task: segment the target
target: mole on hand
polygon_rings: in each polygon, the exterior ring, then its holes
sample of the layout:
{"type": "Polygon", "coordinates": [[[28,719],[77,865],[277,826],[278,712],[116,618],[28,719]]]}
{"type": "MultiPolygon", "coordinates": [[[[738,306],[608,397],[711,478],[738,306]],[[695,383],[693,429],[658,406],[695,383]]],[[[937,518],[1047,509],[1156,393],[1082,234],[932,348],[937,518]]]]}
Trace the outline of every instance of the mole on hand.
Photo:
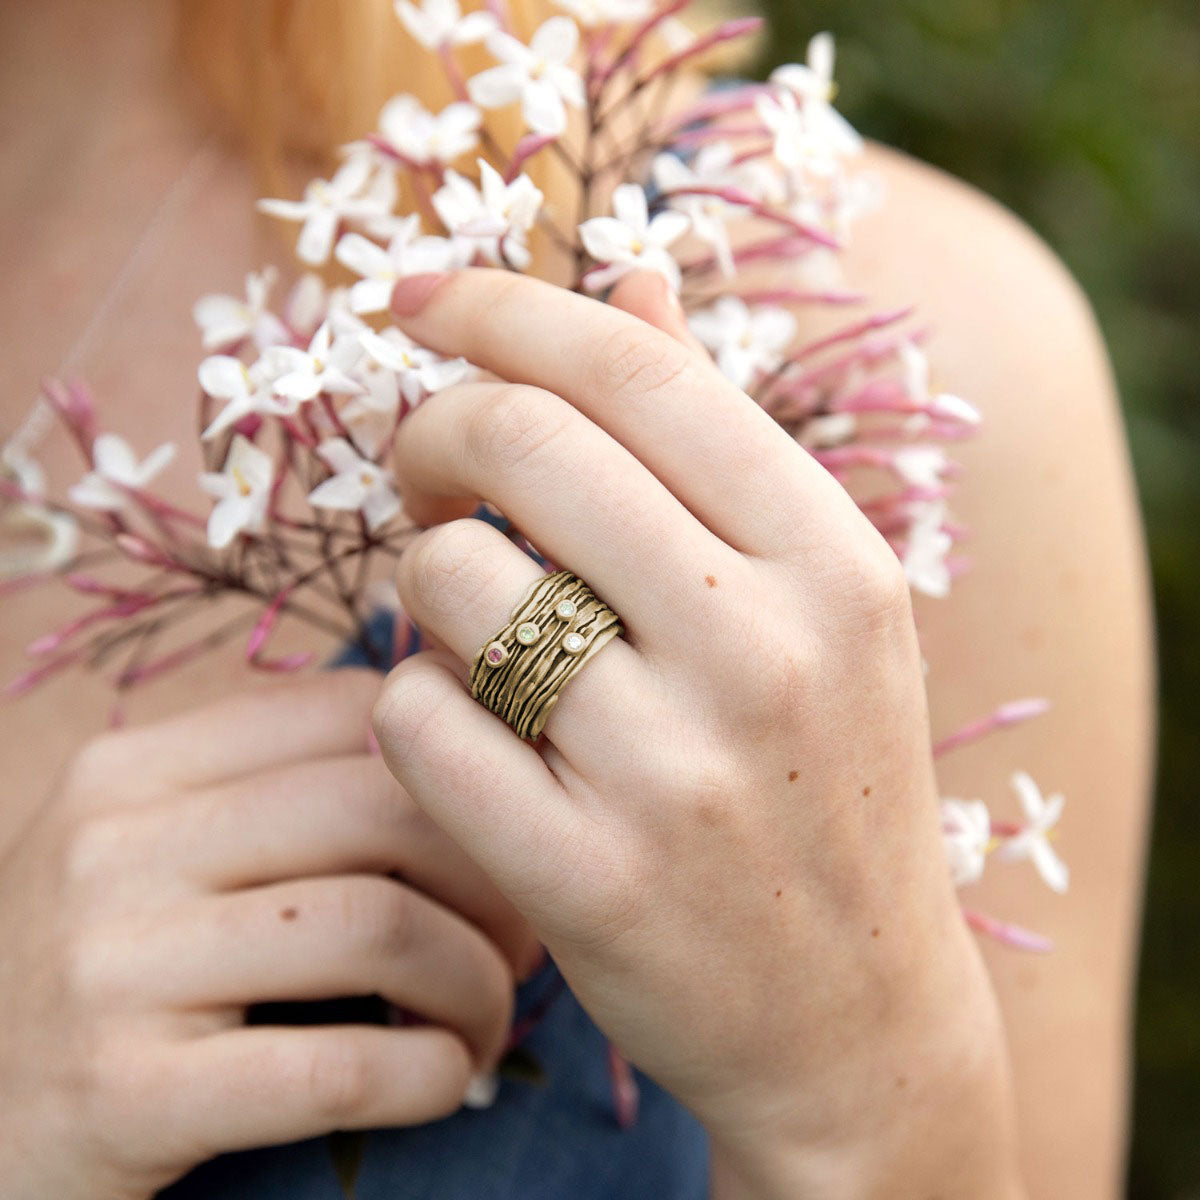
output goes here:
{"type": "Polygon", "coordinates": [[[290,921],[295,920],[298,916],[298,910],[294,907],[289,906],[280,910],[280,918],[286,921],[290,921]]]}
{"type": "Polygon", "coordinates": [[[711,575],[706,575],[705,580],[707,584],[710,588],[717,586],[717,580],[715,576],[711,575]]]}

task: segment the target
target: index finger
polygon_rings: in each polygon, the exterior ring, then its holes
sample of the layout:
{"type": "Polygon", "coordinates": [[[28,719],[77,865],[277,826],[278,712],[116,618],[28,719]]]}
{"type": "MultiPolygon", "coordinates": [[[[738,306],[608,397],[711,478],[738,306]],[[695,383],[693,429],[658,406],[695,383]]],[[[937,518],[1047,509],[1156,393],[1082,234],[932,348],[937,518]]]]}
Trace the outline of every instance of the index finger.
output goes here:
{"type": "Polygon", "coordinates": [[[110,736],[112,748],[132,771],[143,772],[152,765],[159,778],[169,778],[184,786],[211,785],[292,763],[371,750],[371,711],[382,687],[382,676],[371,670],[344,667],[246,691],[145,725],[127,727],[110,736]]]}
{"type": "Polygon", "coordinates": [[[825,551],[842,520],[850,537],[863,519],[846,492],[769,414],[707,362],[662,331],[625,312],[544,281],[496,269],[467,268],[449,273],[407,276],[399,281],[391,299],[394,316],[407,334],[442,354],[460,355],[503,378],[553,391],[590,417],[646,465],[694,515],[721,539],[745,554],[769,558],[788,557],[800,544],[825,551]]]}

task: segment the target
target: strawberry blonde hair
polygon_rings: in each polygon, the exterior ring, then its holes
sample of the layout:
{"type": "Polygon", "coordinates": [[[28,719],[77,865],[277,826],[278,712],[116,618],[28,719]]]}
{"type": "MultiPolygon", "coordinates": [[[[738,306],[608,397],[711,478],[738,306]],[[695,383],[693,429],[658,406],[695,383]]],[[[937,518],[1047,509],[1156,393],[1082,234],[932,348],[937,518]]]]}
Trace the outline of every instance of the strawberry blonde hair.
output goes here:
{"type": "MultiPolygon", "coordinates": [[[[282,195],[280,169],[284,155],[299,155],[327,168],[337,147],[372,130],[383,102],[398,92],[409,92],[434,112],[455,99],[436,56],[414,41],[395,14],[392,0],[178,0],[180,56],[235,134],[246,144],[263,185],[282,195]]],[[[505,0],[516,35],[527,39],[537,26],[560,9],[548,0],[505,0]]],[[[484,125],[500,145],[512,146],[520,132],[518,112],[511,108],[484,112],[484,125]]],[[[494,62],[481,45],[470,45],[455,50],[466,76],[483,69],[494,62]]],[[[697,0],[700,28],[732,6],[720,0],[697,0]]],[[[730,55],[702,59],[703,68],[728,67],[730,55]]],[[[462,0],[463,12],[484,7],[480,0],[462,0]]]]}
{"type": "MultiPolygon", "coordinates": [[[[313,174],[326,174],[334,163],[337,148],[375,129],[380,108],[393,94],[408,92],[435,113],[456,98],[437,55],[415,41],[395,13],[394,0],[177,0],[179,54],[232,135],[248,152],[259,196],[294,197],[313,174]]],[[[524,169],[546,198],[546,210],[579,216],[580,180],[559,157],[544,153],[533,156],[524,169]]],[[[564,11],[549,0],[505,0],[513,32],[525,41],[547,17],[564,11]]],[[[496,144],[509,151],[524,131],[518,106],[483,111],[483,128],[496,144]]],[[[529,241],[538,273],[553,279],[568,269],[563,254],[543,231],[535,230],[529,241]]],[[[483,45],[458,46],[454,53],[465,77],[481,71],[495,62],[483,45]]],[[[695,0],[698,29],[729,13],[727,0],[695,0]]],[[[698,62],[702,71],[745,60],[746,48],[710,53],[698,62]]],[[[262,229],[268,238],[292,248],[294,231],[264,217],[262,229]]],[[[320,272],[331,282],[344,281],[340,267],[331,262],[320,272]]],[[[402,212],[413,205],[402,178],[400,199],[402,212]]],[[[459,0],[464,12],[483,8],[483,0],[459,0]]]]}

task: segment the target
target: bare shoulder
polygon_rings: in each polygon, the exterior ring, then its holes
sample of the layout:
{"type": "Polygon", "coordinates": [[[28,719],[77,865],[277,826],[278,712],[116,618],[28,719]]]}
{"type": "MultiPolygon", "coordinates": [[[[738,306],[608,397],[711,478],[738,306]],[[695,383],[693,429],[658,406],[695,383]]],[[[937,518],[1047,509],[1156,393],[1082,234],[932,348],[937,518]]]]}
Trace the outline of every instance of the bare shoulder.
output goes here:
{"type": "Polygon", "coordinates": [[[1009,777],[1018,767],[1067,801],[1055,845],[1072,870],[1067,894],[1050,892],[1027,863],[989,863],[983,881],[962,891],[963,903],[1039,930],[1055,940],[1056,952],[1041,957],[988,944],[983,946],[1006,1016],[1016,1070],[1029,1186],[1033,1197],[1117,1196],[1123,1187],[1131,1003],[1154,760],[1155,682],[1153,625],[1144,537],[1119,402],[1105,347],[1088,301],[1065,267],[1033,232],[999,204],[943,173],[883,147],[871,147],[867,164],[883,176],[889,196],[882,209],[861,221],[848,256],[849,277],[884,304],[915,302],[933,331],[928,346],[937,386],[968,398],[984,415],[979,433],[950,451],[964,469],[951,507],[969,531],[970,568],[944,600],[917,599],[935,740],[1008,700],[1044,695],[1053,707],[1038,720],[952,752],[938,763],[942,795],[985,798],[996,819],[1021,818],[1009,777]]]}

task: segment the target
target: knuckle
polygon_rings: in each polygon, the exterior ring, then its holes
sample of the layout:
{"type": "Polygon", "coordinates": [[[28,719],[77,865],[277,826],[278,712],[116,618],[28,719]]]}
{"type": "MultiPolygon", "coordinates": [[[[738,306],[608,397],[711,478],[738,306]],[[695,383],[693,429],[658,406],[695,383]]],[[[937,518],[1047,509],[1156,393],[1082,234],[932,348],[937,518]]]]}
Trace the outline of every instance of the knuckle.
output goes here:
{"type": "Polygon", "coordinates": [[[341,937],[368,958],[395,957],[406,945],[414,933],[414,895],[400,883],[380,877],[352,880],[341,887],[334,898],[335,914],[333,918],[341,937]]]}
{"type": "Polygon", "coordinates": [[[355,1041],[344,1039],[320,1039],[307,1053],[301,1065],[299,1084],[314,1113],[321,1118],[336,1122],[353,1118],[364,1112],[374,1099],[377,1086],[376,1076],[369,1059],[355,1041]]]}
{"type": "Polygon", "coordinates": [[[846,566],[843,596],[846,612],[852,623],[854,634],[890,634],[907,624],[911,624],[913,618],[911,592],[902,565],[896,555],[885,545],[870,552],[857,554],[846,566]]]}
{"type": "Polygon", "coordinates": [[[754,656],[753,689],[733,709],[744,745],[752,747],[780,735],[780,730],[792,728],[811,713],[814,695],[818,689],[825,670],[818,652],[798,636],[787,640],[776,637],[763,644],[754,656]]]}
{"type": "Polygon", "coordinates": [[[572,416],[563,403],[536,388],[518,385],[501,387],[489,401],[476,408],[465,421],[464,442],[468,454],[482,469],[490,472],[498,469],[510,472],[557,441],[572,416]]]}
{"type": "Polygon", "coordinates": [[[76,753],[69,764],[67,775],[67,791],[76,799],[105,796],[109,783],[123,777],[129,764],[126,749],[127,735],[116,732],[106,732],[90,738],[76,753]]]}
{"type": "Polygon", "coordinates": [[[461,611],[465,594],[474,595],[485,583],[478,565],[486,550],[486,532],[482,527],[484,523],[473,518],[463,518],[440,524],[417,535],[405,550],[400,560],[397,583],[402,596],[411,599],[416,607],[427,612],[446,615],[461,611]]]}
{"type": "Polygon", "coordinates": [[[643,832],[636,838],[618,839],[594,827],[591,839],[579,839],[589,849],[566,847],[527,890],[529,904],[540,913],[540,922],[548,934],[595,953],[603,950],[641,920],[655,886],[645,870],[652,839],[643,832]]]}
{"type": "Polygon", "coordinates": [[[672,788],[686,806],[694,810],[703,809],[707,810],[720,809],[737,795],[738,772],[720,751],[710,750],[699,750],[673,769],[672,788]]]}
{"type": "Polygon", "coordinates": [[[131,822],[122,810],[93,809],[82,814],[71,822],[66,835],[62,853],[62,871],[66,883],[77,885],[115,877],[120,862],[127,859],[131,838],[131,822]]]}
{"type": "Polygon", "coordinates": [[[669,337],[642,323],[622,324],[600,342],[592,372],[597,393],[618,402],[631,401],[635,396],[652,397],[676,384],[694,368],[695,360],[687,349],[669,337]]]}
{"type": "Polygon", "coordinates": [[[91,1011],[99,998],[111,991],[112,960],[107,940],[94,929],[74,931],[66,937],[61,949],[64,990],[71,1000],[82,1011],[91,1011]]]}
{"type": "Polygon", "coordinates": [[[376,735],[392,762],[402,762],[414,754],[420,755],[423,743],[436,732],[450,695],[442,669],[433,665],[426,651],[410,656],[391,672],[373,711],[372,720],[376,735]]]}
{"type": "MultiPolygon", "coordinates": [[[[347,787],[339,792],[337,800],[348,827],[372,833],[380,837],[379,849],[382,853],[394,843],[394,835],[400,832],[415,833],[419,828],[422,813],[409,796],[389,775],[382,779],[347,787]]],[[[381,775],[385,769],[380,766],[381,775]]]]}

